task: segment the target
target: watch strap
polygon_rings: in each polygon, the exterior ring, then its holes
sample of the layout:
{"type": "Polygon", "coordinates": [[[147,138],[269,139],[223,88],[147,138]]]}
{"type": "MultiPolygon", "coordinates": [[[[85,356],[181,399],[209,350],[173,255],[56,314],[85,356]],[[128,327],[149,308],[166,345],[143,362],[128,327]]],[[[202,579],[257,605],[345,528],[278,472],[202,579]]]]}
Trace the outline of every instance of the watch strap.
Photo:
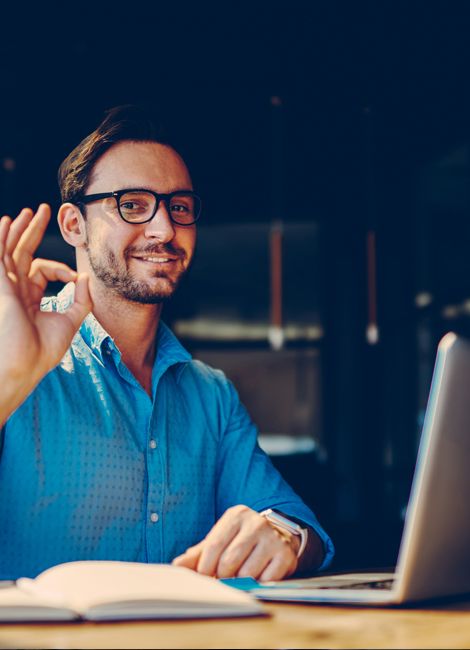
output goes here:
{"type": "Polygon", "coordinates": [[[268,520],[270,524],[282,531],[287,531],[292,534],[300,537],[300,544],[297,556],[299,559],[305,549],[308,537],[308,530],[300,525],[270,508],[258,513],[268,520]]]}

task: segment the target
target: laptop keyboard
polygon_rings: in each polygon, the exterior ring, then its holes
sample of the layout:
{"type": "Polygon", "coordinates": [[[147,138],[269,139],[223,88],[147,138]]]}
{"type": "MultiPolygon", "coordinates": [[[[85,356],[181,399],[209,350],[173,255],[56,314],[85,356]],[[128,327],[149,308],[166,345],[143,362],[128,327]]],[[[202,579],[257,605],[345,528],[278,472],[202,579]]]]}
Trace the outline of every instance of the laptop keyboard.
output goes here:
{"type": "Polygon", "coordinates": [[[394,582],[393,578],[387,580],[373,581],[344,584],[344,585],[330,586],[318,587],[321,589],[373,589],[388,590],[392,589],[394,582]]]}

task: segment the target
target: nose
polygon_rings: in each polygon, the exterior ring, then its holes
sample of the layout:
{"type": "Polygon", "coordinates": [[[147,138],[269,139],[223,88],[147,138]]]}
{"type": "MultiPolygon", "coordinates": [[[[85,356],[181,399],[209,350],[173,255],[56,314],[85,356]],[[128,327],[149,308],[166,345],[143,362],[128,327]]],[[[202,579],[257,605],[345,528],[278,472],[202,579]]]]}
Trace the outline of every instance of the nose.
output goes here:
{"type": "Polygon", "coordinates": [[[149,238],[154,238],[163,243],[171,241],[175,234],[174,225],[170,218],[168,210],[165,203],[162,199],[159,203],[158,208],[153,218],[145,224],[145,228],[144,235],[149,238]]]}

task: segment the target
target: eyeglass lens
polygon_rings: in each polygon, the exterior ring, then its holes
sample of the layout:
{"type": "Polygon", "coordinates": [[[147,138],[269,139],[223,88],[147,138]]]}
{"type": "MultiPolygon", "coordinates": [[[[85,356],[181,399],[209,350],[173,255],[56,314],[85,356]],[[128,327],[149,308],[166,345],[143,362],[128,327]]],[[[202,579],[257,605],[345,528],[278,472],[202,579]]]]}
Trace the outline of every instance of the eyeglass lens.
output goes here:
{"type": "MultiPolygon", "coordinates": [[[[137,223],[146,221],[152,218],[156,210],[156,199],[153,194],[143,191],[132,191],[122,195],[119,200],[119,209],[122,216],[127,222],[137,223]]],[[[172,220],[177,223],[183,225],[188,225],[194,222],[198,218],[200,210],[200,200],[192,195],[187,193],[182,192],[173,195],[167,205],[172,220]]]]}

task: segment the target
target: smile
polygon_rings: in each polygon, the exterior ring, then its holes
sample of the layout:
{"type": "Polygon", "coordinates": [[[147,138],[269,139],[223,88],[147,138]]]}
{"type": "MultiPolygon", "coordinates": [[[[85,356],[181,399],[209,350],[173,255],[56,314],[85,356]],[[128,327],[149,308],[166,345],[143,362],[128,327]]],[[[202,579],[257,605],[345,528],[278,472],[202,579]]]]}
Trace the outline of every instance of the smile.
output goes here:
{"type": "Polygon", "coordinates": [[[173,262],[177,261],[173,258],[164,257],[150,256],[147,256],[143,257],[134,257],[134,259],[155,264],[164,264],[173,262]]]}

